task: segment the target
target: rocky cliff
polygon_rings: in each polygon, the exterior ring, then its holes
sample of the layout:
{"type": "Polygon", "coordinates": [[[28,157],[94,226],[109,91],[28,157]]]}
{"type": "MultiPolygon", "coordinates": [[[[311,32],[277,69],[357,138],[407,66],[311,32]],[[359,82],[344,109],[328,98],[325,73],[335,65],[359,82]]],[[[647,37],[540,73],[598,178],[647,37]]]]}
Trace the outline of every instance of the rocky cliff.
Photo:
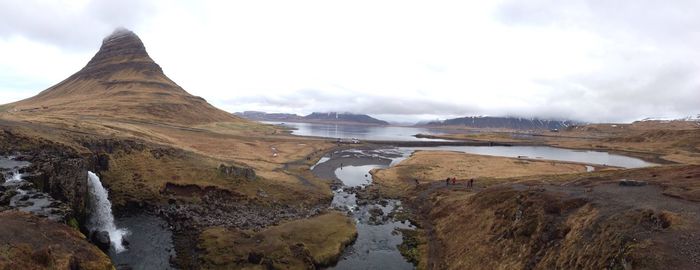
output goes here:
{"type": "Polygon", "coordinates": [[[73,215],[81,225],[87,216],[87,170],[96,170],[96,157],[89,154],[79,154],[75,150],[53,142],[21,136],[8,130],[0,130],[0,154],[9,155],[17,155],[21,159],[32,163],[29,167],[24,169],[25,176],[23,178],[31,182],[40,191],[48,193],[55,199],[61,200],[71,207],[73,215]]]}

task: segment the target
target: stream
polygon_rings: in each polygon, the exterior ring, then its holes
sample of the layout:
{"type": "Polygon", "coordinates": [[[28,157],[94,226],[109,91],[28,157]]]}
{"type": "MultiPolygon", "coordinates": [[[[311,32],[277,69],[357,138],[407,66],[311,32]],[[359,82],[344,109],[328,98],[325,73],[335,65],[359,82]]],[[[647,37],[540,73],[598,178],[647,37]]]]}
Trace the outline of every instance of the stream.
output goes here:
{"type": "Polygon", "coordinates": [[[397,246],[402,243],[402,237],[398,229],[412,229],[416,227],[407,221],[402,222],[394,218],[394,213],[402,210],[401,201],[395,200],[366,201],[362,202],[357,199],[357,191],[372,183],[372,176],[369,172],[374,169],[388,168],[399,163],[409,157],[413,152],[431,150],[454,151],[474,154],[557,161],[576,162],[586,164],[587,171],[593,171],[594,167],[587,164],[605,165],[629,168],[635,168],[655,165],[636,158],[596,151],[586,151],[565,149],[543,146],[441,146],[437,147],[406,147],[375,149],[349,149],[335,151],[321,158],[311,169],[316,176],[326,179],[333,179],[335,182],[331,207],[337,210],[346,212],[355,219],[358,233],[358,239],[345,250],[338,264],[327,269],[414,269],[413,265],[406,260],[400,253],[397,246]]]}
{"type": "Polygon", "coordinates": [[[415,229],[414,225],[407,221],[397,220],[394,216],[403,209],[400,200],[361,201],[357,198],[356,191],[372,183],[372,177],[369,171],[373,169],[389,167],[394,159],[403,157],[403,154],[393,149],[367,150],[351,149],[334,152],[331,156],[322,158],[312,169],[315,174],[321,177],[334,179],[339,182],[333,192],[334,196],[331,205],[334,209],[348,213],[355,221],[357,228],[358,236],[354,243],[346,248],[339,261],[336,265],[327,269],[414,269],[414,266],[401,255],[397,246],[402,243],[402,234],[396,229],[415,229]]]}

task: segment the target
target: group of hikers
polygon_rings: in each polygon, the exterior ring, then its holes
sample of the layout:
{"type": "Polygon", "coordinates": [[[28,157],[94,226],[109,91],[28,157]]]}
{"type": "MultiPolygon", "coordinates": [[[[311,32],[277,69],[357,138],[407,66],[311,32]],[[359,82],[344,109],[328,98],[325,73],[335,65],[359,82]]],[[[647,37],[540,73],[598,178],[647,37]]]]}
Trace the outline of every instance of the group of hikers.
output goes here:
{"type": "MultiPolygon", "coordinates": [[[[457,185],[457,181],[456,177],[451,177],[453,178],[448,177],[445,181],[447,187],[448,185],[449,187],[450,183],[453,185],[457,185]]],[[[472,188],[473,187],[474,179],[472,178],[473,179],[466,180],[465,183],[468,188],[472,188]]]]}
{"type": "MultiPolygon", "coordinates": [[[[449,186],[451,182],[452,185],[457,185],[457,178],[455,177],[449,177],[445,179],[446,186],[449,186]]],[[[473,187],[474,179],[472,178],[470,179],[465,181],[466,187],[471,188],[473,187]]],[[[414,181],[416,185],[419,185],[420,183],[418,179],[419,178],[414,178],[414,181]]]]}

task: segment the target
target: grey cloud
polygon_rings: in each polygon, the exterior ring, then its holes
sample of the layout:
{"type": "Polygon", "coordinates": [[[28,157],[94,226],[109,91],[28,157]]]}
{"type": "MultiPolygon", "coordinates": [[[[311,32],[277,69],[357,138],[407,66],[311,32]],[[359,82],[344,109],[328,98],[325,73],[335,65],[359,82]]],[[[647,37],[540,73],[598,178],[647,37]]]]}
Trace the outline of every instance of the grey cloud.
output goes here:
{"type": "Polygon", "coordinates": [[[235,107],[242,105],[258,104],[268,107],[277,107],[279,112],[290,111],[302,111],[306,113],[314,111],[336,111],[382,115],[451,115],[474,114],[481,110],[481,108],[449,102],[444,102],[427,99],[417,99],[401,97],[379,96],[371,96],[367,97],[348,91],[329,91],[314,89],[304,89],[296,91],[291,91],[283,95],[256,95],[237,98],[222,102],[227,106],[235,107]]]}
{"type": "Polygon", "coordinates": [[[535,104],[526,113],[541,115],[558,115],[569,118],[595,122],[616,121],[632,121],[647,117],[664,116],[684,116],[697,114],[700,109],[700,81],[697,77],[698,66],[691,63],[672,62],[665,65],[642,68],[629,73],[619,73],[606,71],[581,77],[575,77],[554,81],[537,81],[542,85],[557,90],[552,94],[546,97],[541,104],[535,104]]]}
{"type": "Polygon", "coordinates": [[[120,1],[98,0],[92,0],[83,7],[74,10],[63,5],[63,3],[32,0],[26,0],[20,5],[13,1],[0,1],[0,38],[6,38],[14,36],[22,36],[26,38],[52,44],[64,48],[76,50],[94,48],[94,43],[119,26],[133,28],[155,10],[147,1],[129,0],[120,1]]]}
{"type": "MultiPolygon", "coordinates": [[[[675,116],[694,115],[700,112],[700,80],[696,77],[700,69],[699,54],[696,49],[700,44],[700,18],[694,12],[700,9],[700,1],[676,1],[672,3],[647,0],[606,1],[584,0],[565,1],[547,0],[512,0],[504,3],[496,12],[496,17],[510,26],[543,28],[554,27],[566,30],[591,32],[607,41],[606,46],[590,54],[600,65],[599,69],[569,77],[533,81],[548,90],[544,96],[533,96],[521,107],[485,107],[458,100],[431,100],[429,92],[422,94],[425,98],[386,97],[378,94],[367,97],[353,94],[351,90],[339,88],[341,92],[308,89],[281,96],[246,97],[237,102],[253,102],[294,109],[301,108],[305,111],[345,111],[394,116],[425,115],[457,116],[464,115],[504,115],[577,120],[594,122],[631,121],[651,116],[675,116]]],[[[432,66],[425,67],[432,70],[432,66]]]]}
{"type": "Polygon", "coordinates": [[[531,109],[535,113],[566,115],[591,121],[629,121],[649,116],[676,116],[697,114],[700,109],[700,82],[697,77],[700,67],[697,48],[700,43],[700,18],[695,14],[700,8],[700,2],[691,0],[669,2],[646,0],[600,1],[590,0],[559,1],[551,0],[538,0],[520,1],[506,1],[495,13],[502,22],[515,27],[553,27],[565,30],[578,30],[591,32],[605,39],[609,45],[591,56],[604,65],[599,69],[578,77],[560,78],[555,81],[537,82],[557,90],[554,95],[547,97],[546,103],[531,109]]]}
{"type": "Polygon", "coordinates": [[[529,106],[520,108],[503,108],[483,107],[460,100],[440,101],[427,98],[416,98],[381,96],[364,97],[348,91],[339,92],[310,89],[291,91],[283,95],[256,95],[242,97],[225,101],[224,106],[230,108],[238,108],[252,105],[269,111],[307,113],[315,111],[337,111],[389,116],[404,121],[423,115],[435,116],[441,118],[478,115],[533,117],[548,119],[562,119],[592,122],[628,122],[652,116],[677,116],[697,114],[700,100],[700,82],[688,80],[695,75],[695,68],[691,66],[678,67],[674,66],[667,69],[650,71],[639,75],[648,78],[639,84],[630,84],[628,77],[619,77],[599,78],[595,77],[573,78],[567,81],[539,81],[541,85],[558,90],[540,99],[533,99],[529,106]]]}

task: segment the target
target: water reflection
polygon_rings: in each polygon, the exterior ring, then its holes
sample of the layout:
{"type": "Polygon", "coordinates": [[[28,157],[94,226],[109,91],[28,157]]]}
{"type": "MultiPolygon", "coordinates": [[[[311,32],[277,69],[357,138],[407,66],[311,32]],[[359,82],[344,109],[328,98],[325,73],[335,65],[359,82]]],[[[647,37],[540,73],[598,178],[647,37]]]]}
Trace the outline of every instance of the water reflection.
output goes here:
{"type": "Polygon", "coordinates": [[[352,187],[367,185],[371,183],[371,176],[369,173],[372,169],[379,168],[384,168],[387,166],[379,165],[366,165],[364,166],[346,166],[339,168],[335,169],[335,175],[342,181],[344,185],[352,187]]]}
{"type": "Polygon", "coordinates": [[[413,136],[417,134],[438,135],[452,132],[448,130],[410,127],[358,125],[346,124],[339,125],[335,124],[305,123],[285,122],[286,123],[276,122],[263,122],[270,124],[280,124],[287,127],[294,128],[291,134],[302,136],[311,136],[333,138],[356,138],[362,140],[399,141],[445,141],[438,139],[417,138],[413,136]]]}
{"type": "Polygon", "coordinates": [[[402,148],[404,152],[408,151],[423,150],[435,150],[458,151],[473,154],[508,157],[517,158],[539,159],[563,161],[604,165],[628,168],[637,168],[656,165],[637,158],[613,154],[606,152],[567,149],[544,146],[441,146],[437,147],[428,147],[402,148]]]}

